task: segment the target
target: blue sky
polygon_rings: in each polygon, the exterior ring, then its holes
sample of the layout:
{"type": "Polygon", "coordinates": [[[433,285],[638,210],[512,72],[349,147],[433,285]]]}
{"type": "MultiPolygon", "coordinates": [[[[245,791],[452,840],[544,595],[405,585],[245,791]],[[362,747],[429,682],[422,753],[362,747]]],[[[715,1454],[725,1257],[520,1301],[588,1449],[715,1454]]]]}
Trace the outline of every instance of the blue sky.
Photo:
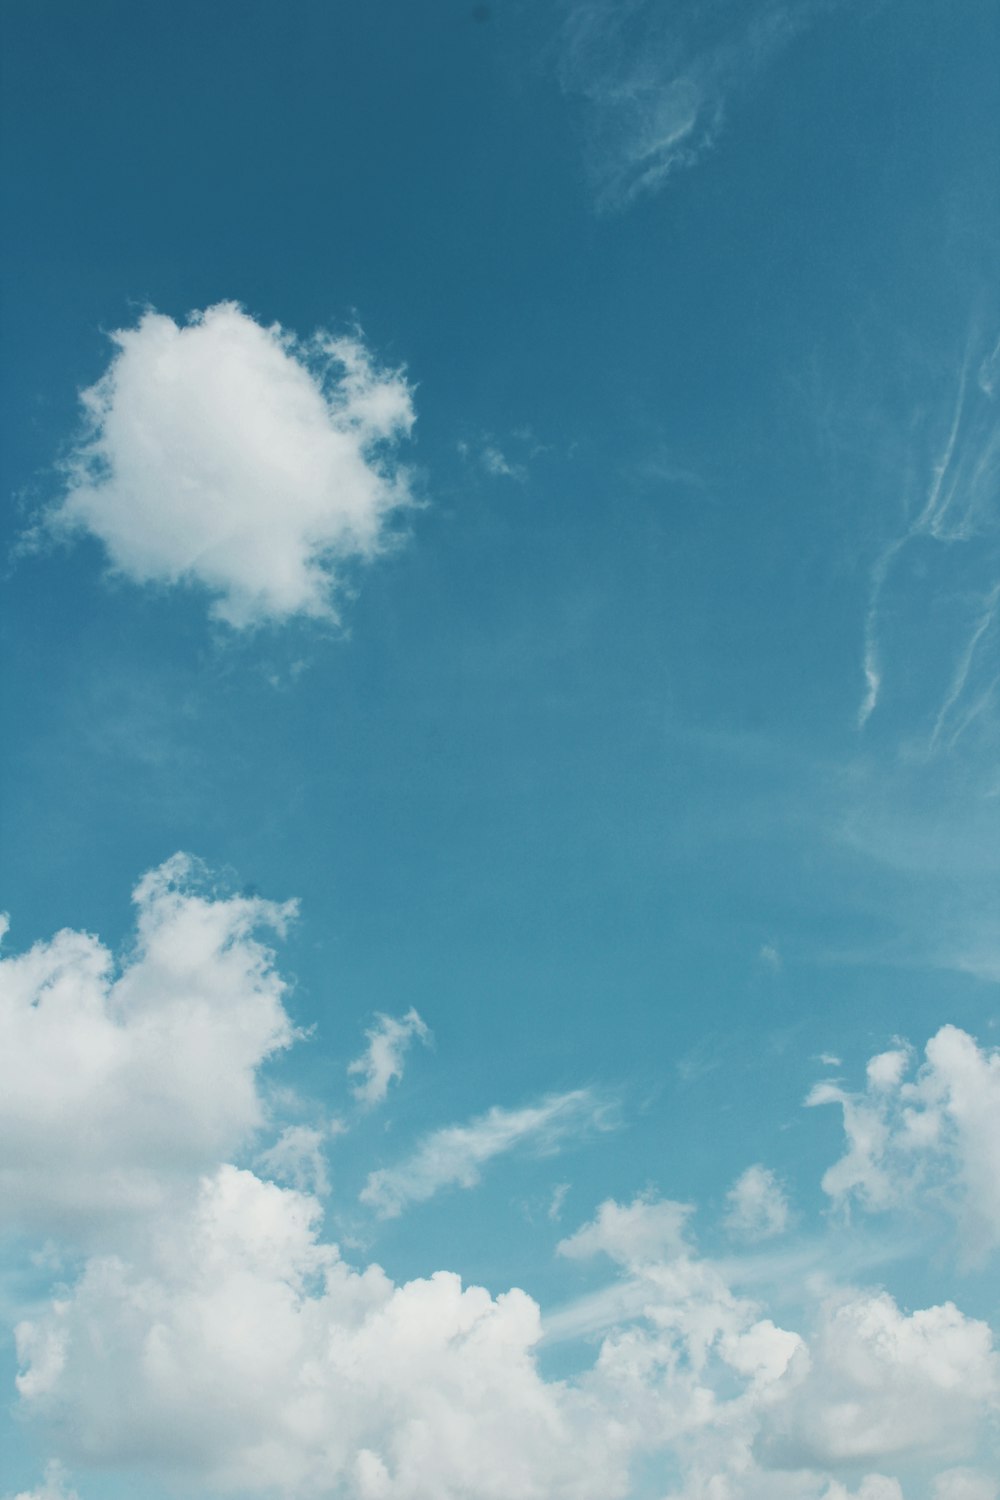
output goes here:
{"type": "Polygon", "coordinates": [[[172,1495],[742,1500],[997,1500],[999,1142],[1000,420],[998,4],[873,3],[309,3],[155,7],[15,1],[4,10],[4,575],[3,898],[0,1283],[0,1493],[25,1500],[172,1495]]]}

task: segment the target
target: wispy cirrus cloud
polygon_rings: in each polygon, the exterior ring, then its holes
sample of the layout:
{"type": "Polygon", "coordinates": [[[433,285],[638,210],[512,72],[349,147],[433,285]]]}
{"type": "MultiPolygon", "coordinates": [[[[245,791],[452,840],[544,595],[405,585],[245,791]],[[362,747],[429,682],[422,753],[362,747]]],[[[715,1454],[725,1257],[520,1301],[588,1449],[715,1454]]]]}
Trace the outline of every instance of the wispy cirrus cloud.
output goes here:
{"type": "MultiPolygon", "coordinates": [[[[904,549],[921,540],[944,546],[970,542],[996,532],[998,521],[997,500],[1000,489],[1000,417],[997,406],[1000,343],[986,345],[981,330],[972,327],[955,381],[954,392],[938,447],[926,464],[922,489],[904,497],[908,523],[882,547],[871,567],[868,604],[865,618],[862,668],[865,687],[856,722],[862,730],[880,703],[884,672],[881,627],[884,593],[904,549]]],[[[992,627],[1000,594],[1000,584],[995,584],[974,604],[972,624],[932,726],[928,747],[932,753],[947,741],[953,744],[991,699],[996,680],[983,687],[973,671],[980,643],[992,627]]]]}
{"type": "Polygon", "coordinates": [[[486,1163],[522,1147],[546,1154],[556,1152],[565,1141],[613,1126],[608,1105],[589,1090],[582,1089],[548,1096],[535,1104],[512,1110],[496,1106],[467,1123],[444,1127],[427,1135],[407,1158],[393,1167],[377,1169],[370,1174],[359,1199],[383,1218],[397,1217],[409,1205],[426,1201],[443,1189],[455,1186],[466,1188],[477,1186],[486,1163]]]}
{"type": "Polygon", "coordinates": [[[600,208],[623,208],[642,195],[659,190],[673,172],[691,166],[716,144],[733,107],[789,44],[837,0],[766,0],[750,8],[727,4],[673,3],[669,0],[580,0],[570,6],[560,36],[559,75],[565,94],[582,102],[588,164],[600,208]]]}

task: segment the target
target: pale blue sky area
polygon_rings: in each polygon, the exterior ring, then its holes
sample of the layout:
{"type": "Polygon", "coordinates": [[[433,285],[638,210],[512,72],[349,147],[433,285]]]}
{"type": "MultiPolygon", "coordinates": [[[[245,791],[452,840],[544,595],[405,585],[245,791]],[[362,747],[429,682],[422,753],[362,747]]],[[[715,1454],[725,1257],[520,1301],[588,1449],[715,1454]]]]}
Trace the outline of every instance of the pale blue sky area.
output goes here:
{"type": "MultiPolygon", "coordinates": [[[[904,1312],[953,1300],[967,1317],[997,1322],[995,1258],[953,1253],[955,1227],[931,1208],[850,1214],[820,1179],[845,1151],[840,1109],[801,1107],[818,1079],[863,1091],[867,1059],[908,1041],[917,1052],[947,1023],[995,1047],[1000,973],[1000,508],[1000,190],[1000,9],[994,0],[685,5],[220,0],[210,5],[8,0],[4,10],[4,346],[3,861],[12,953],[67,927],[127,948],[134,923],[128,896],[140,875],[186,849],[244,895],[301,904],[276,956],[299,1041],[260,1073],[269,1122],[231,1153],[251,1167],[286,1123],[336,1118],[347,1128],[326,1140],[326,1232],[358,1266],[375,1259],[398,1282],[448,1267],[495,1293],[520,1285],[552,1314],[611,1281],[612,1270],[554,1253],[607,1200],[650,1194],[697,1205],[693,1230],[705,1256],[737,1255],[722,1225],[733,1181],[757,1162],[775,1174],[789,1203],[780,1263],[756,1271],[774,1322],[798,1328],[800,1277],[889,1290],[904,1312]],[[405,367],[416,424],[397,444],[413,503],[393,516],[385,556],[343,563],[339,626],[298,613],[240,628],[212,618],[205,587],[112,575],[96,535],[23,540],[65,493],[65,466],[80,436],[78,395],[110,367],[110,335],[153,309],[177,322],[223,301],[306,338],[319,327],[362,339],[380,369],[405,367]],[[361,1196],[372,1171],[398,1169],[435,1131],[583,1092],[482,1167],[478,1185],[445,1185],[386,1218],[361,1196]],[[378,1109],[362,1109],[347,1073],[376,1017],[413,1009],[426,1023],[378,1109]]],[[[65,1459],[81,1499],[160,1494],[169,1467],[150,1445],[88,1461],[71,1403],[53,1422],[15,1410],[13,1324],[88,1252],[69,1230],[59,1276],[28,1258],[46,1236],[16,1223],[0,1255],[1,1494],[29,1490],[52,1455],[65,1459]]],[[[995,1492],[931,1487],[950,1464],[992,1469],[988,1438],[861,1459],[802,1459],[788,1435],[753,1449],[850,1487],[798,1493],[898,1500],[857,1486],[868,1472],[898,1477],[908,1500],[978,1500],[995,1492]]],[[[688,1450],[641,1451],[628,1495],[700,1497],[688,1450]]],[[[585,1369],[602,1331],[568,1320],[539,1356],[546,1377],[585,1369]]],[[[378,1496],[359,1481],[294,1493],[378,1496]]],[[[193,1465],[189,1493],[215,1496],[215,1478],[193,1465]]]]}

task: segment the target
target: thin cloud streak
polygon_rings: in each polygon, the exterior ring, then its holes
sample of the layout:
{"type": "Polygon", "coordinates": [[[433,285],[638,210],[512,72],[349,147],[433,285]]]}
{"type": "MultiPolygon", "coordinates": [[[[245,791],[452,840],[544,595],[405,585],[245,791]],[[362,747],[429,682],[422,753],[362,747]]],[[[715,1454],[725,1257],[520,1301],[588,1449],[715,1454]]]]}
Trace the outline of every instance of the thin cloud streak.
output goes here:
{"type": "MultiPolygon", "coordinates": [[[[866,688],[857,715],[857,728],[862,731],[879,704],[883,680],[879,635],[882,599],[891,572],[901,552],[919,537],[947,544],[969,541],[991,521],[996,498],[995,480],[1000,469],[1000,427],[992,410],[975,401],[970,386],[973,351],[978,340],[975,329],[968,339],[958,378],[947,434],[938,457],[933,462],[923,506],[907,528],[885,545],[872,566],[863,638],[862,670],[866,688]]],[[[963,692],[978,642],[991,623],[996,603],[994,591],[984,616],[961,658],[931,735],[930,750],[936,750],[945,719],[963,692]]],[[[994,372],[1000,352],[1000,343],[980,362],[976,383],[979,395],[992,405],[995,394],[994,372]]]]}
{"type": "Polygon", "coordinates": [[[611,1128],[608,1107],[588,1089],[547,1096],[540,1103],[512,1110],[496,1106],[468,1123],[444,1127],[427,1135],[410,1155],[394,1167],[379,1169],[370,1173],[359,1199],[381,1218],[397,1218],[409,1205],[425,1202],[446,1187],[472,1188],[479,1183],[483,1167],[490,1161],[523,1146],[544,1154],[554,1153],[568,1139],[611,1128]]]}

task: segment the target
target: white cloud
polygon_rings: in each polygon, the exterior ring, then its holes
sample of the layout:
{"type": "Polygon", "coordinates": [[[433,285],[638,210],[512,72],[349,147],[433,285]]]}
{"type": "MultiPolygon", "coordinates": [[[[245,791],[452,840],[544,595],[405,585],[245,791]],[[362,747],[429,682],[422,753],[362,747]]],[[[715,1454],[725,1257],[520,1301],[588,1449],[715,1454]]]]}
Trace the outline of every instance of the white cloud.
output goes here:
{"type": "Polygon", "coordinates": [[[634,1270],[678,1256],[686,1250],[685,1230],[693,1210],[690,1205],[646,1195],[638,1197],[626,1206],[609,1199],[600,1205],[595,1219],[558,1243],[557,1252],[570,1259],[587,1259],[599,1254],[605,1255],[623,1267],[634,1270]]]}
{"type": "MultiPolygon", "coordinates": [[[[783,1309],[796,1301],[787,1276],[740,1273],[747,1257],[713,1263],[696,1252],[689,1205],[644,1195],[627,1204],[608,1200],[558,1247],[565,1262],[610,1257],[618,1279],[564,1315],[561,1336],[601,1335],[591,1366],[572,1379],[544,1379],[535,1357],[543,1328],[537,1304],[519,1288],[494,1296],[444,1270],[397,1285],[376,1264],[355,1270],[321,1234],[324,1146],[334,1126],[287,1125],[256,1162],[292,1187],[223,1162],[265,1119],[256,1073],[263,1059],[293,1038],[271,952],[254,934],[260,925],[281,929],[293,908],[212,893],[189,860],[177,857],[139,882],[137,938],[120,966],[94,937],[68,932],[0,965],[0,1123],[7,1151],[2,1195],[13,1223],[41,1237],[55,1220],[66,1253],[35,1256],[32,1274],[59,1278],[51,1301],[36,1301],[17,1326],[19,1408],[64,1460],[114,1473],[145,1465],[158,1479],[208,1491],[379,1500],[625,1500],[637,1472],[661,1472],[674,1500],[900,1500],[888,1465],[982,1464],[937,1474],[935,1500],[995,1500],[985,1482],[984,1426],[997,1410],[1000,1374],[988,1327],[947,1303],[907,1313],[884,1291],[817,1293],[800,1265],[798,1327],[779,1326],[765,1302],[740,1293],[780,1283],[783,1309]]],[[[431,1133],[398,1166],[369,1177],[367,1202],[389,1215],[451,1183],[472,1185],[489,1159],[518,1147],[544,1151],[608,1123],[598,1099],[584,1089],[431,1133]]],[[[880,1054],[869,1067],[866,1108],[884,1112],[882,1140],[890,1141],[904,1114],[915,1137],[983,1129],[993,1063],[962,1033],[944,1027],[913,1083],[907,1049],[880,1054]]],[[[71,1500],[64,1472],[56,1467],[26,1500],[71,1500]]]]}
{"type": "Polygon", "coordinates": [[[259,1155],[256,1163],[270,1178],[301,1191],[326,1196],[330,1189],[323,1143],[332,1135],[340,1132],[342,1128],[336,1121],[333,1126],[324,1131],[305,1125],[293,1125],[285,1127],[274,1144],[259,1155]]]}
{"type": "Polygon", "coordinates": [[[981,1049],[973,1038],[956,1026],[945,1025],[926,1043],[925,1060],[911,1081],[905,1081],[912,1060],[908,1048],[895,1048],[870,1060],[865,1093],[850,1093],[834,1082],[816,1085],[805,1102],[810,1105],[836,1103],[842,1107],[847,1146],[844,1156],[823,1175],[823,1188],[837,1204],[847,1206],[854,1200],[870,1210],[935,1206],[956,1216],[963,1257],[973,1262],[1000,1245],[1000,1051],[981,1049]]]}
{"type": "Polygon", "coordinates": [[[964,1466],[941,1472],[935,1478],[932,1492],[933,1500],[996,1500],[1000,1493],[1000,1483],[981,1471],[964,1466]]]}
{"type": "Polygon", "coordinates": [[[487,443],[484,447],[481,454],[481,463],[486,472],[494,477],[504,477],[523,482],[526,477],[526,470],[523,464],[512,462],[495,444],[487,443]]]}
{"type": "Polygon", "coordinates": [[[273,968],[273,953],[253,935],[263,926],[282,932],[295,909],[256,898],[214,896],[200,892],[197,866],[180,854],[141,879],[133,895],[138,917],[134,945],[119,966],[97,937],[67,929],[23,954],[0,960],[0,1135],[5,1143],[0,1169],[0,1219],[9,1227],[40,1225],[60,1231],[125,1210],[136,1212],[158,1202],[167,1184],[218,1162],[264,1121],[255,1072],[263,1060],[291,1042],[294,1033],[282,1002],[286,986],[273,968]]]}
{"type": "Polygon", "coordinates": [[[562,34],[560,77],[565,92],[584,101],[589,132],[589,159],[600,205],[620,208],[645,193],[656,191],[674,171],[690,166],[716,143],[733,103],[831,0],[760,0],[727,26],[724,10],[691,4],[680,5],[670,0],[579,0],[572,5],[562,34]]]}
{"type": "Polygon", "coordinates": [[[362,1081],[352,1089],[355,1096],[366,1108],[384,1102],[391,1082],[400,1080],[403,1076],[404,1056],[415,1038],[427,1045],[431,1034],[416,1009],[412,1008],[402,1017],[397,1019],[381,1013],[376,1016],[376,1025],[366,1032],[368,1046],[364,1054],[349,1064],[348,1073],[361,1075],[362,1081]]]}
{"type": "MultiPolygon", "coordinates": [[[[947,547],[980,539],[985,531],[997,529],[997,484],[1000,473],[1000,425],[996,420],[995,398],[996,346],[984,350],[984,330],[973,323],[968,334],[949,409],[942,412],[934,449],[919,458],[908,452],[903,470],[923,474],[922,487],[904,495],[904,509],[912,517],[907,527],[884,543],[872,564],[865,624],[862,669],[866,687],[856,721],[862,730],[879,704],[883,675],[880,629],[884,597],[899,560],[913,541],[947,547]],[[978,378],[972,378],[978,364],[978,378]]],[[[991,701],[994,685],[989,653],[979,650],[995,623],[1000,595],[994,585],[982,599],[968,623],[966,637],[956,657],[948,687],[938,705],[927,743],[928,754],[952,748],[991,701]],[[981,656],[985,669],[976,669],[981,656]]],[[[934,431],[926,422],[921,427],[934,431]]]]}
{"type": "Polygon", "coordinates": [[[379,371],[359,337],[335,337],[322,332],[305,342],[278,326],[263,327],[234,303],[221,303],[179,324],[150,310],[135,327],[114,333],[116,352],[102,380],[82,394],[88,431],[68,462],[66,494],[46,522],[55,532],[87,531],[103,542],[114,570],[137,583],[198,584],[213,596],[212,614],[238,629],[297,615],[336,619],[336,594],[344,566],[375,557],[388,544],[388,520],[410,500],[406,474],[391,461],[392,448],[410,431],[414,418],[410,388],[400,373],[379,371]]]}
{"type": "Polygon", "coordinates": [[[56,1460],[46,1466],[45,1474],[42,1484],[30,1491],[19,1492],[12,1500],[79,1500],[77,1492],[67,1487],[68,1481],[64,1468],[56,1460]]]}
{"type": "Polygon", "coordinates": [[[886,1293],[841,1293],[827,1299],[810,1346],[810,1370],[787,1402],[771,1411],[765,1431],[765,1449],[779,1467],[829,1467],[845,1463],[869,1463],[928,1454],[963,1457],[974,1447],[985,1416],[997,1410],[1000,1393],[1000,1365],[987,1324],[966,1317],[950,1302],[905,1315],[886,1293]]]}
{"type": "Polygon", "coordinates": [[[726,1229],[736,1236],[751,1240],[762,1240],[783,1233],[789,1224],[789,1206],[784,1192],[773,1171],[758,1163],[746,1168],[727,1193],[728,1211],[725,1218],[726,1229]]]}
{"type": "Polygon", "coordinates": [[[536,1105],[510,1110],[496,1106],[467,1124],[447,1126],[425,1136],[411,1155],[396,1166],[371,1172],[359,1199],[383,1218],[398,1216],[408,1205],[425,1201],[444,1188],[452,1186],[471,1188],[479,1183],[482,1168],[492,1159],[525,1145],[546,1153],[557,1150],[563,1140],[606,1125],[606,1110],[587,1089],[549,1096],[536,1105]]]}
{"type": "Polygon", "coordinates": [[[877,1474],[872,1474],[865,1477],[856,1491],[850,1491],[843,1485],[835,1481],[823,1492],[822,1500],[904,1500],[902,1488],[897,1479],[877,1474]]]}
{"type": "Polygon", "coordinates": [[[683,1235],[686,1207],[645,1197],[630,1205],[608,1203],[566,1243],[570,1255],[611,1254],[643,1292],[641,1306],[603,1339],[594,1365],[575,1381],[543,1380],[533,1356],[542,1329],[536,1303],[518,1289],[494,1298],[445,1271],[397,1286],[376,1266],[353,1270],[320,1235],[317,1201],[229,1166],[205,1177],[182,1212],[154,1213],[129,1254],[91,1256],[76,1284],[17,1329],[22,1415],[58,1430],[68,1459],[111,1469],[140,1462],[222,1492],[343,1495],[351,1500],[610,1500],[630,1494],[630,1463],[666,1453],[679,1481],[674,1500],[899,1500],[896,1479],[870,1472],[854,1491],[837,1482],[829,1468],[972,1449],[999,1388],[988,1329],[946,1304],[906,1316],[886,1294],[844,1293],[827,1300],[811,1340],[775,1324],[754,1301],[735,1295],[718,1267],[699,1259],[683,1235]]]}
{"type": "Polygon", "coordinates": [[[104,1465],[142,1461],[197,1477],[213,1489],[317,1495],[344,1494],[364,1500],[543,1500],[604,1500],[624,1494],[623,1446],[614,1426],[560,1382],[544,1383],[530,1353],[539,1333],[538,1308],[516,1289],[497,1298],[444,1272],[397,1287],[376,1266],[354,1272],[317,1235],[318,1208],[313,1200],[228,1167],[205,1179],[188,1216],[158,1222],[137,1264],[115,1257],[90,1260],[78,1285],[42,1319],[18,1328],[24,1412],[59,1423],[77,1460],[104,1465]]]}

